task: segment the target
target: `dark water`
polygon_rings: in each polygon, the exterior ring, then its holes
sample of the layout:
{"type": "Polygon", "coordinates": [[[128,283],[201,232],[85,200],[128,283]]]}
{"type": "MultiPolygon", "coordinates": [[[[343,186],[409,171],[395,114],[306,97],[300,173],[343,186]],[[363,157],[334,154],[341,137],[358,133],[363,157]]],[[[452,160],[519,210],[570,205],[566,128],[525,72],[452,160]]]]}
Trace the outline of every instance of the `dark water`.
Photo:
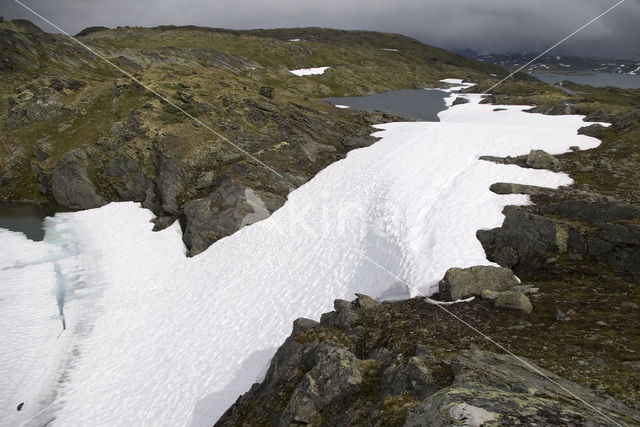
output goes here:
{"type": "Polygon", "coordinates": [[[43,221],[45,217],[54,215],[58,210],[53,206],[46,204],[41,205],[0,201],[0,228],[7,229],[24,233],[29,239],[37,241],[43,240],[44,236],[43,221]]]}
{"type": "Polygon", "coordinates": [[[402,117],[413,118],[429,121],[439,121],[437,113],[447,109],[444,99],[451,94],[439,90],[407,89],[369,96],[357,97],[333,97],[324,99],[335,105],[345,105],[353,109],[372,111],[378,110],[402,117]]]}
{"type": "Polygon", "coordinates": [[[626,89],[636,89],[640,88],[640,75],[590,72],[588,75],[568,75],[548,73],[531,73],[531,75],[547,83],[552,84],[567,80],[579,84],[590,85],[596,87],[613,86],[626,89]]]}

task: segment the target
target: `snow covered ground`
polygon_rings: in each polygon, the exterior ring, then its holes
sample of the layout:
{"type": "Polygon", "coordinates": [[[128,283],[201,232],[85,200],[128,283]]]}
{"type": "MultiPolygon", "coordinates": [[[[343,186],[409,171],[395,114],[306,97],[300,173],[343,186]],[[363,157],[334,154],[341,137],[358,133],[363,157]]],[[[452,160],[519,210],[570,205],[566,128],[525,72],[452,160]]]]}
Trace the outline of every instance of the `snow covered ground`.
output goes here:
{"type": "Polygon", "coordinates": [[[264,373],[271,355],[290,332],[292,320],[301,316],[314,318],[331,309],[334,297],[352,299],[355,291],[383,298],[433,293],[447,268],[488,263],[475,231],[501,225],[504,205],[529,203],[525,195],[496,195],[488,190],[492,183],[500,181],[555,187],[572,183],[567,175],[479,161],[479,155],[521,155],[534,148],[560,154],[571,147],[594,148],[599,141],[575,133],[584,124],[579,116],[547,116],[521,112],[525,107],[505,106],[503,111],[493,111],[496,106],[478,104],[480,96],[466,95],[473,102],[456,106],[440,114],[441,122],[393,123],[378,126],[381,140],[372,146],[350,152],[347,158],[331,165],[290,195],[286,204],[266,220],[253,224],[218,242],[195,258],[186,258],[178,224],[154,234],[151,213],[134,203],[113,203],[102,208],[74,213],[62,213],[48,220],[45,242],[31,242],[20,234],[0,230],[0,379],[0,425],[19,425],[124,425],[209,426],[243,392],[264,373]],[[63,332],[59,306],[63,306],[66,328],[63,332]]]}
{"type": "Polygon", "coordinates": [[[326,70],[330,68],[331,67],[316,67],[314,68],[308,68],[304,69],[290,70],[290,72],[298,76],[318,75],[323,74],[326,70]]]}

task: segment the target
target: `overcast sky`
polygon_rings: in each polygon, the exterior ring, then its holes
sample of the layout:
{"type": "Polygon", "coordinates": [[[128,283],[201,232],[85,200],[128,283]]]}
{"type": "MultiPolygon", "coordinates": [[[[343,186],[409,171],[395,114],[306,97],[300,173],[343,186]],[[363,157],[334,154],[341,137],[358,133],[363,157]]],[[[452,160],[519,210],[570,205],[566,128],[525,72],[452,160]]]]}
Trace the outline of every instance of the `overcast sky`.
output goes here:
{"type": "MultiPolygon", "coordinates": [[[[427,43],[450,49],[472,48],[479,51],[496,53],[544,50],[618,2],[618,0],[323,0],[105,0],[20,0],[65,30],[73,34],[88,26],[152,26],[164,24],[184,25],[189,24],[237,29],[314,26],[348,29],[361,29],[403,33],[427,43]]],[[[618,7],[579,33],[552,53],[573,54],[586,57],[611,57],[640,59],[640,0],[627,0],[618,7]]],[[[12,0],[1,0],[0,13],[5,19],[28,18],[46,31],[56,31],[12,0]]]]}

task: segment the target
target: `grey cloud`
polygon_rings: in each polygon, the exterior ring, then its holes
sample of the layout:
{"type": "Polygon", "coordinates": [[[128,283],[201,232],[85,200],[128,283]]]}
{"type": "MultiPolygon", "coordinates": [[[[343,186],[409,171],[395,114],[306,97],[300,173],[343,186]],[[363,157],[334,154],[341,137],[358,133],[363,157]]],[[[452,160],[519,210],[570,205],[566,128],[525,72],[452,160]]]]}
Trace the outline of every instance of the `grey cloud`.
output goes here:
{"type": "MultiPolygon", "coordinates": [[[[616,3],[614,0],[538,0],[533,2],[520,0],[409,0],[383,1],[343,0],[309,1],[299,0],[248,0],[224,1],[190,0],[177,1],[163,0],[83,0],[23,0],[32,8],[72,34],[87,26],[102,25],[111,27],[128,25],[152,26],[164,24],[184,25],[188,24],[228,28],[262,28],[316,26],[350,29],[363,29],[403,33],[428,43],[447,48],[471,48],[487,52],[540,51],[550,46],[616,3]]],[[[640,0],[626,0],[622,5],[575,36],[554,51],[560,54],[633,58],[640,58],[640,25],[640,0]]],[[[4,0],[0,12],[6,19],[28,18],[49,32],[54,30],[11,0],[4,0]]]]}

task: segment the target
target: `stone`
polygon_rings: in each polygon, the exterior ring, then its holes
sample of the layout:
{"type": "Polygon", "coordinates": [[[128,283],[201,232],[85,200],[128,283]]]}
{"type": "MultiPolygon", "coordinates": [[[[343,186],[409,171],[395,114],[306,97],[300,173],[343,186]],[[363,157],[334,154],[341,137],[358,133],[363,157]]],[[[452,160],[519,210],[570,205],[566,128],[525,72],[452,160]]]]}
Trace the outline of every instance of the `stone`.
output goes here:
{"type": "Polygon", "coordinates": [[[536,169],[543,169],[556,170],[559,166],[559,162],[555,157],[548,153],[542,150],[531,150],[526,160],[526,166],[536,169]]]}
{"type": "Polygon", "coordinates": [[[271,98],[271,100],[274,96],[274,89],[275,88],[266,86],[264,87],[260,87],[259,90],[259,94],[267,98],[271,98]]]}
{"type": "Polygon", "coordinates": [[[311,319],[303,318],[299,318],[293,321],[293,326],[292,335],[296,335],[300,332],[307,330],[312,329],[320,325],[320,323],[311,319]]]}
{"type": "Polygon", "coordinates": [[[497,291],[505,290],[510,288],[519,284],[519,282],[510,269],[502,267],[486,266],[476,266],[468,268],[450,268],[446,273],[444,277],[439,283],[439,291],[440,299],[447,301],[453,301],[475,295],[479,295],[486,289],[497,291]]]}
{"type": "Polygon", "coordinates": [[[495,306],[498,308],[503,308],[523,311],[527,313],[531,313],[532,309],[532,305],[529,299],[526,295],[521,292],[513,291],[507,291],[499,293],[495,301],[495,306]]]}
{"type": "Polygon", "coordinates": [[[621,304],[621,308],[631,310],[637,310],[638,308],[638,304],[634,302],[626,301],[628,302],[624,302],[621,304]]]}
{"type": "Polygon", "coordinates": [[[494,193],[503,195],[508,194],[522,194],[535,195],[543,193],[548,190],[541,187],[519,184],[499,182],[500,183],[495,183],[490,186],[490,191],[494,192],[494,193]]]}
{"type": "Polygon", "coordinates": [[[119,177],[129,173],[140,171],[140,167],[136,161],[130,157],[126,155],[121,155],[114,158],[109,162],[108,170],[108,174],[114,177],[119,177]]]}
{"type": "Polygon", "coordinates": [[[369,296],[364,294],[356,293],[357,298],[355,301],[355,306],[364,309],[369,309],[379,307],[380,303],[369,296]]]}
{"type": "Polygon", "coordinates": [[[497,298],[498,294],[498,292],[492,290],[486,289],[484,289],[481,294],[481,298],[487,300],[494,300],[497,298]]]}
{"type": "Polygon", "coordinates": [[[351,302],[345,300],[337,299],[334,302],[334,306],[335,310],[331,312],[322,314],[320,324],[324,326],[329,326],[341,328],[347,328],[352,326],[359,320],[359,316],[354,311],[351,302]]]}
{"type": "Polygon", "coordinates": [[[185,92],[179,92],[178,96],[181,101],[188,104],[193,102],[194,100],[194,96],[185,92]]]}
{"type": "Polygon", "coordinates": [[[516,206],[507,206],[503,211],[505,218],[501,227],[490,230],[480,230],[475,234],[483,247],[489,260],[497,263],[502,266],[512,268],[517,275],[531,275],[544,266],[549,255],[564,253],[569,249],[570,234],[565,228],[549,218],[528,212],[525,208],[516,206]]]}
{"type": "Polygon", "coordinates": [[[321,344],[304,357],[311,358],[312,369],[304,375],[303,379],[296,387],[282,413],[280,425],[308,423],[327,406],[332,403],[344,401],[354,394],[360,391],[363,380],[359,367],[358,359],[346,349],[329,344],[321,344]]]}
{"type": "Polygon", "coordinates": [[[471,427],[479,427],[490,421],[494,421],[499,415],[485,410],[485,409],[462,402],[454,405],[450,408],[449,413],[452,420],[464,422],[464,425],[471,427]]]}
{"type": "Polygon", "coordinates": [[[455,97],[457,98],[453,101],[452,106],[460,105],[461,104],[465,104],[470,102],[467,98],[461,97],[455,97]]]}
{"type": "Polygon", "coordinates": [[[88,209],[102,206],[107,203],[102,197],[97,194],[95,186],[88,176],[88,170],[85,162],[78,160],[69,160],[74,157],[67,155],[60,161],[55,166],[53,170],[49,189],[53,198],[59,205],[74,209],[88,209]]]}

